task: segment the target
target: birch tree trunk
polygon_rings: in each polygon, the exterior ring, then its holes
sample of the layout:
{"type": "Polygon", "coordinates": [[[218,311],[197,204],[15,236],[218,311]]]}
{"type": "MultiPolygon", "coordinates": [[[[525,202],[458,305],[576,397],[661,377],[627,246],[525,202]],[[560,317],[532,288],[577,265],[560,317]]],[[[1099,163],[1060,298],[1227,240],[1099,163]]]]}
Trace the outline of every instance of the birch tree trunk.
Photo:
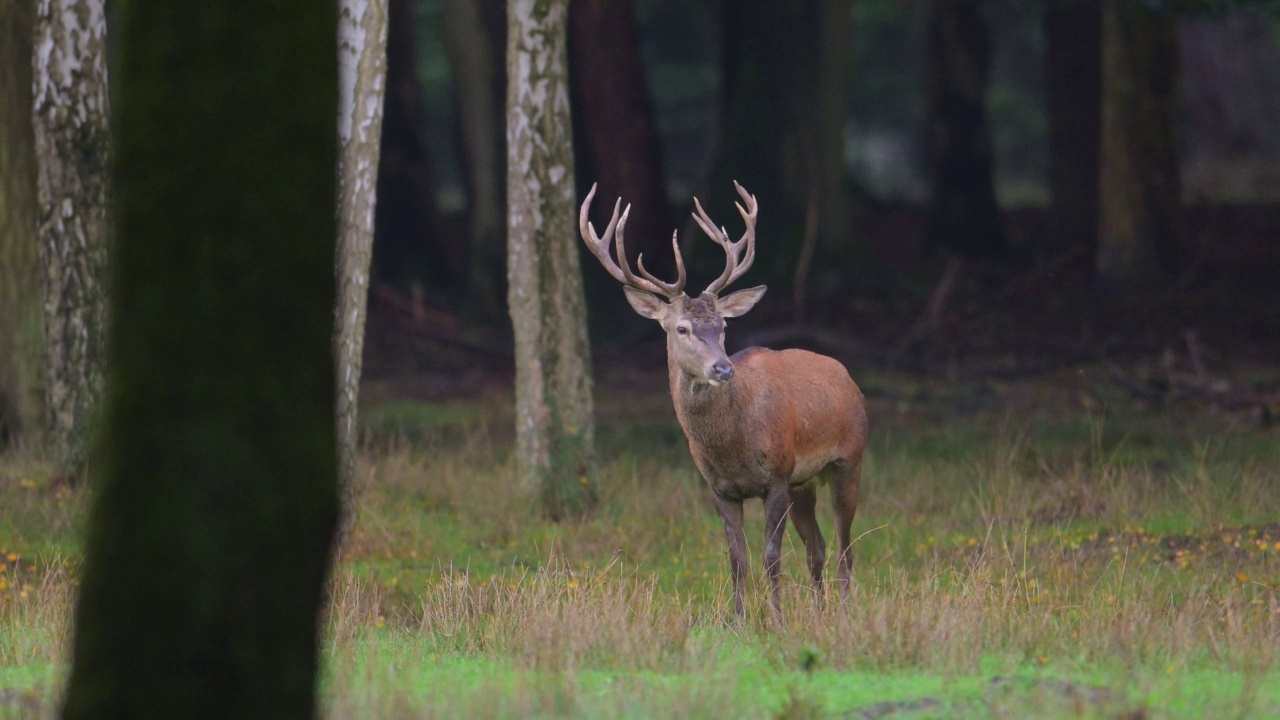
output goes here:
{"type": "Polygon", "coordinates": [[[106,314],[105,278],[107,221],[108,105],[104,0],[38,0],[35,28],[33,113],[38,169],[39,234],[45,329],[46,405],[56,476],[71,482],[81,479],[86,469],[88,443],[101,390],[106,314]]]}
{"type": "Polygon", "coordinates": [[[520,482],[527,491],[540,493],[547,515],[555,520],[587,509],[594,501],[594,427],[590,364],[575,222],[575,182],[566,67],[566,17],[568,0],[512,0],[508,3],[507,180],[508,208],[508,299],[516,343],[516,404],[517,460],[520,482]]]}
{"type": "Polygon", "coordinates": [[[130,0],[119,5],[116,102],[115,199],[113,214],[111,345],[103,433],[76,608],[72,666],[62,718],[265,718],[313,720],[320,647],[318,622],[338,505],[335,441],[333,332],[337,133],[337,3],[296,0],[256,3],[130,0]]]}
{"type": "Polygon", "coordinates": [[[7,443],[28,442],[42,435],[42,343],[38,245],[36,233],[37,204],[32,105],[32,40],[35,3],[31,0],[0,0],[0,109],[0,450],[7,443]]]}
{"type": "Polygon", "coordinates": [[[1171,10],[1153,10],[1142,3],[1125,0],[1106,0],[1103,19],[1103,88],[1100,184],[1100,214],[1096,268],[1100,281],[1112,287],[1135,287],[1152,282],[1175,271],[1182,239],[1181,182],[1173,125],[1178,106],[1178,43],[1176,16],[1171,10]]]}
{"type": "Polygon", "coordinates": [[[357,446],[357,411],[374,227],[383,99],[385,91],[387,19],[386,0],[342,0],[340,7],[338,61],[339,73],[338,235],[336,253],[337,302],[335,310],[334,350],[336,362],[336,406],[340,488],[342,499],[336,546],[340,546],[353,520],[357,446]]]}

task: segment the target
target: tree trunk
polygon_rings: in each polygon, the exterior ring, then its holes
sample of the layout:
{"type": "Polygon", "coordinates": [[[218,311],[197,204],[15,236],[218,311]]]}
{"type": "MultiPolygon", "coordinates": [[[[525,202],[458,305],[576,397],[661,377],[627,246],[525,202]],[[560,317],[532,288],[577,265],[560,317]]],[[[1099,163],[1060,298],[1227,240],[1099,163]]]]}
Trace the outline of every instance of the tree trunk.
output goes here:
{"type": "Polygon", "coordinates": [[[337,298],[334,349],[336,364],[336,404],[340,486],[342,497],[340,521],[336,541],[339,546],[345,538],[354,515],[357,443],[357,413],[374,225],[385,74],[387,18],[386,1],[358,2],[341,0],[339,27],[339,90],[338,231],[336,262],[337,298]]]}
{"type": "Polygon", "coordinates": [[[595,222],[607,224],[616,197],[633,206],[627,225],[627,259],[633,263],[643,253],[646,268],[660,277],[674,277],[675,264],[669,238],[675,227],[674,212],[666,194],[661,147],[643,69],[634,9],[632,0],[572,0],[569,13],[569,49],[574,117],[579,120],[579,137],[585,140],[585,152],[578,153],[579,168],[589,169],[603,201],[595,204],[595,222]]]}
{"type": "Polygon", "coordinates": [[[446,47],[453,73],[469,202],[468,307],[489,319],[497,319],[503,310],[501,273],[505,254],[505,137],[504,133],[505,65],[505,20],[503,4],[460,0],[444,0],[444,11],[446,47]]]}
{"type": "Polygon", "coordinates": [[[5,99],[0,105],[0,451],[7,443],[32,442],[41,437],[42,413],[42,335],[39,296],[39,257],[36,231],[37,215],[36,170],[32,116],[32,42],[35,1],[31,0],[0,0],[0,97],[5,99]]]}
{"type": "Polygon", "coordinates": [[[1115,288],[1140,286],[1177,271],[1179,250],[1182,243],[1181,186],[1173,126],[1178,104],[1178,43],[1175,14],[1152,10],[1143,3],[1108,0],[1103,17],[1103,86],[1099,234],[1096,261],[1099,280],[1115,288]]]}
{"type": "Polygon", "coordinates": [[[336,67],[337,3],[285,0],[268,4],[174,3],[163,0],[133,0],[118,7],[116,118],[112,339],[104,428],[75,621],[73,663],[63,714],[64,718],[315,718],[319,611],[338,506],[335,440],[333,333],[338,81],[336,67]]]}
{"type": "Polygon", "coordinates": [[[108,101],[106,67],[106,30],[103,0],[38,0],[35,35],[33,112],[38,169],[39,230],[45,330],[46,408],[51,436],[55,476],[75,483],[85,472],[92,424],[101,393],[106,311],[105,281],[107,226],[108,101]]]}
{"type": "Polygon", "coordinates": [[[1085,257],[1093,257],[1096,251],[1098,219],[1102,73],[1101,52],[1102,0],[1077,0],[1050,6],[1044,17],[1046,44],[1046,85],[1051,149],[1052,229],[1057,249],[1083,248],[1085,257]]]}
{"type": "Polygon", "coordinates": [[[815,85],[816,93],[808,112],[800,114],[812,124],[807,133],[813,140],[813,163],[807,183],[810,201],[817,203],[817,235],[830,240],[844,240],[850,229],[849,209],[845,189],[845,153],[844,132],[849,113],[849,88],[851,80],[853,46],[851,42],[852,25],[850,0],[823,0],[820,24],[820,58],[815,85]]]}
{"type": "Polygon", "coordinates": [[[426,280],[452,294],[462,292],[465,279],[465,259],[459,248],[445,241],[435,203],[436,189],[429,162],[421,88],[416,73],[414,4],[409,0],[388,0],[386,83],[378,173],[379,201],[375,210],[374,274],[380,280],[405,286],[426,280]]]}
{"type": "Polygon", "coordinates": [[[978,0],[934,0],[928,31],[928,92],[929,120],[927,141],[932,195],[925,231],[925,246],[942,247],[968,258],[1006,259],[1010,253],[995,194],[992,145],[985,104],[990,72],[991,48],[989,29],[978,0]]]}
{"type": "MultiPolygon", "coordinates": [[[[783,0],[779,2],[752,2],[722,4],[722,122],[725,139],[703,201],[712,217],[735,217],[732,203],[737,200],[731,180],[738,180],[767,206],[758,223],[759,234],[772,240],[759,248],[756,264],[767,272],[790,276],[801,253],[801,241],[811,217],[816,225],[815,241],[844,232],[847,225],[844,190],[844,121],[847,115],[847,81],[851,48],[849,44],[850,4],[842,0],[783,0]]],[[[695,264],[705,261],[716,273],[723,264],[723,255],[712,245],[696,244],[691,258],[695,264]]]]}
{"type": "Polygon", "coordinates": [[[594,501],[594,428],[590,362],[577,242],[573,151],[566,69],[566,15],[568,0],[512,0],[508,3],[507,184],[508,206],[508,302],[515,332],[517,455],[520,481],[525,489],[541,494],[547,515],[557,519],[586,510],[594,501]]]}

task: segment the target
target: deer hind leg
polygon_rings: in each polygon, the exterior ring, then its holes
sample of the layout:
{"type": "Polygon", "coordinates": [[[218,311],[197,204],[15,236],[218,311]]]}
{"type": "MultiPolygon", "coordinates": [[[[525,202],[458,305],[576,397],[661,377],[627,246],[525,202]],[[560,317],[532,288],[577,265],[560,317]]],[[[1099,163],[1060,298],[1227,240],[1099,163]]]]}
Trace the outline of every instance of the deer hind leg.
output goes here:
{"type": "Polygon", "coordinates": [[[714,505],[722,521],[728,542],[728,549],[736,617],[740,620],[745,617],[744,602],[744,584],[748,561],[746,551],[746,542],[743,521],[743,509],[741,501],[728,501],[713,495],[714,505]]]}
{"type": "Polygon", "coordinates": [[[842,605],[847,605],[849,601],[851,568],[852,561],[851,550],[851,525],[856,511],[859,491],[861,470],[861,456],[839,461],[835,466],[835,474],[831,483],[831,492],[834,514],[837,545],[837,568],[842,605]]]}
{"type": "Polygon", "coordinates": [[[781,624],[780,593],[781,549],[790,499],[790,493],[774,487],[768,491],[764,499],[766,523],[766,538],[764,554],[764,563],[770,584],[773,615],[775,623],[781,624]]]}
{"type": "Polygon", "coordinates": [[[788,514],[806,549],[807,562],[811,577],[815,605],[820,604],[822,597],[822,582],[825,560],[825,542],[816,518],[816,487],[812,484],[801,488],[793,488],[790,492],[790,506],[788,514]]]}

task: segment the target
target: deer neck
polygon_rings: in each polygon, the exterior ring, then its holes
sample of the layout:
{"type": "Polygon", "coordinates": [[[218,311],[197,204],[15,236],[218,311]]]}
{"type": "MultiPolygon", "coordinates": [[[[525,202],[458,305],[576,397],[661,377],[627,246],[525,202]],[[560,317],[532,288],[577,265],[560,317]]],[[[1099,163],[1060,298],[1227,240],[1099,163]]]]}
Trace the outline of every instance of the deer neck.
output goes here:
{"type": "Polygon", "coordinates": [[[739,416],[738,408],[743,401],[739,384],[732,380],[718,385],[696,380],[681,369],[670,355],[668,365],[670,389],[677,418],[689,439],[707,440],[720,429],[733,426],[727,419],[739,416]]]}

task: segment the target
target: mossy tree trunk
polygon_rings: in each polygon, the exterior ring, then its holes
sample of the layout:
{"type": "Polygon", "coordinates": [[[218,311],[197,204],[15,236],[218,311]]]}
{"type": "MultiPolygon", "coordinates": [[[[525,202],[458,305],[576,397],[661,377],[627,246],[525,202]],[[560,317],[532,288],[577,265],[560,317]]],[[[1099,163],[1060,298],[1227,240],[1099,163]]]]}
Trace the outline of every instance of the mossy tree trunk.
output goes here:
{"type": "Polygon", "coordinates": [[[357,443],[357,415],[373,237],[386,64],[387,0],[361,2],[342,0],[340,7],[339,40],[339,94],[338,231],[336,258],[337,302],[335,313],[334,349],[336,364],[336,396],[337,430],[342,498],[338,543],[344,539],[354,516],[357,443]]]}
{"type": "Polygon", "coordinates": [[[106,314],[105,276],[107,253],[107,223],[108,105],[104,0],[38,0],[35,29],[33,118],[38,162],[39,244],[44,311],[46,408],[56,476],[73,483],[85,473],[88,447],[101,392],[106,314]]]}
{"type": "Polygon", "coordinates": [[[315,718],[318,618],[338,509],[335,437],[333,328],[337,138],[337,3],[286,0],[270,3],[132,1],[119,5],[114,90],[116,119],[114,239],[111,274],[113,303],[105,413],[74,631],[73,662],[63,714],[64,718],[315,718]]]}
{"type": "Polygon", "coordinates": [[[508,302],[515,333],[517,462],[520,481],[527,492],[541,494],[547,515],[556,519],[582,512],[594,502],[594,427],[590,361],[579,263],[573,154],[566,67],[566,19],[568,0],[513,0],[508,3],[507,90],[508,302]]]}
{"type": "Polygon", "coordinates": [[[42,319],[39,298],[39,257],[36,230],[37,208],[35,146],[32,110],[32,43],[35,2],[31,0],[0,0],[0,109],[0,449],[10,443],[35,441],[42,436],[42,319]]]}
{"type": "Polygon", "coordinates": [[[928,74],[927,81],[928,123],[927,148],[932,195],[925,228],[926,246],[945,248],[960,255],[973,258],[1005,259],[1010,253],[995,194],[993,151],[986,109],[986,96],[990,77],[991,45],[989,26],[978,0],[934,0],[928,31],[928,74]]]}
{"type": "Polygon", "coordinates": [[[1181,181],[1174,131],[1174,118],[1179,106],[1178,79],[1178,41],[1176,15],[1170,10],[1155,10],[1144,3],[1125,0],[1106,0],[1103,19],[1102,128],[1100,180],[1100,211],[1096,268],[1101,283],[1112,288],[1135,287],[1157,282],[1177,271],[1182,242],[1181,181]]]}

